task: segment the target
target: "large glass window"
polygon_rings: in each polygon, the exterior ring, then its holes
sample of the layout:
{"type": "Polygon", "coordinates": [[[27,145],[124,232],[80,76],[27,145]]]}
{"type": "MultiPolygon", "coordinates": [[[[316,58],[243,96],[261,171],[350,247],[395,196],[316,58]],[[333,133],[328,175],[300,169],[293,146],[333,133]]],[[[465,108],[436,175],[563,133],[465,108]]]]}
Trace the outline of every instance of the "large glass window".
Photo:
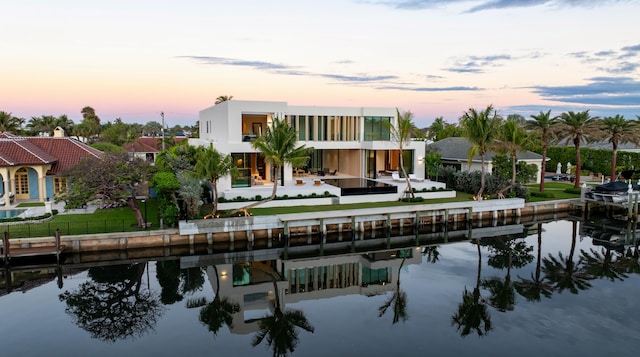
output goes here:
{"type": "Polygon", "coordinates": [[[232,161],[238,169],[238,176],[232,179],[232,187],[249,187],[250,185],[251,171],[249,154],[245,153],[231,153],[232,161]]]}
{"type": "Polygon", "coordinates": [[[368,116],[364,118],[364,141],[386,141],[390,140],[390,133],[389,124],[392,118],[388,117],[370,117],[368,116]]]}
{"type": "Polygon", "coordinates": [[[298,116],[298,139],[301,140],[306,140],[306,116],[298,116]]]}

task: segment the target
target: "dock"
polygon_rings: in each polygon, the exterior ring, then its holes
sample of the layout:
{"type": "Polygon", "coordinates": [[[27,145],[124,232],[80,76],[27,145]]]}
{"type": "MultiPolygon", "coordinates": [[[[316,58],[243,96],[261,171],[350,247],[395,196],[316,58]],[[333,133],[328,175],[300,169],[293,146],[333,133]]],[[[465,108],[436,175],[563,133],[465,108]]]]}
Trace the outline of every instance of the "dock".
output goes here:
{"type": "Polygon", "coordinates": [[[0,254],[3,258],[4,264],[5,266],[9,265],[12,259],[21,259],[37,257],[41,258],[46,257],[56,257],[56,262],[60,263],[60,257],[63,252],[65,247],[61,244],[60,231],[56,229],[55,238],[55,244],[47,244],[39,246],[22,246],[12,245],[7,232],[4,232],[2,239],[2,244],[0,247],[0,254]]]}

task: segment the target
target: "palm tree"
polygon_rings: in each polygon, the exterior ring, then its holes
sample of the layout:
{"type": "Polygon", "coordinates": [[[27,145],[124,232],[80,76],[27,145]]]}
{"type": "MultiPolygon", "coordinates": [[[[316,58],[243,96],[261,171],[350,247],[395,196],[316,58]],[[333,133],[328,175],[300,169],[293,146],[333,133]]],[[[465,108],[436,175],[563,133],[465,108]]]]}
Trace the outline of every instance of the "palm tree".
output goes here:
{"type": "Polygon", "coordinates": [[[234,96],[222,95],[217,97],[215,103],[216,105],[226,101],[230,101],[233,97],[234,96]]]}
{"type": "Polygon", "coordinates": [[[289,164],[295,167],[304,166],[308,160],[311,148],[306,148],[305,145],[297,146],[297,134],[294,128],[288,125],[287,121],[274,117],[272,125],[267,127],[264,135],[259,137],[252,143],[252,147],[258,150],[264,155],[264,159],[266,163],[271,165],[275,174],[273,179],[274,183],[271,197],[248,206],[244,209],[275,199],[276,195],[280,170],[285,164],[289,164]]]}
{"type": "Polygon", "coordinates": [[[45,133],[50,136],[52,136],[55,129],[57,125],[57,118],[51,115],[43,115],[40,117],[32,117],[27,124],[27,128],[31,131],[33,135],[37,135],[40,133],[45,133]]]}
{"type": "Polygon", "coordinates": [[[298,334],[296,327],[300,328],[306,331],[313,333],[315,329],[308,321],[303,312],[299,310],[287,309],[283,311],[280,299],[279,288],[278,290],[276,278],[271,274],[275,295],[275,304],[273,314],[265,317],[260,320],[258,324],[260,329],[253,338],[252,343],[253,348],[266,339],[268,345],[272,347],[274,356],[286,356],[289,352],[293,353],[298,342],[298,334]]]}
{"type": "Polygon", "coordinates": [[[612,145],[612,162],[611,177],[613,181],[616,176],[617,154],[619,144],[623,144],[629,142],[635,143],[637,145],[640,139],[640,126],[637,121],[629,120],[625,120],[623,116],[617,115],[613,117],[607,117],[602,120],[602,124],[604,133],[612,145]]]}
{"type": "Polygon", "coordinates": [[[389,128],[391,140],[396,143],[400,155],[399,159],[400,169],[406,181],[405,197],[415,198],[415,195],[411,186],[411,182],[404,166],[404,161],[403,156],[404,150],[409,144],[412,138],[419,138],[424,136],[424,133],[419,129],[418,129],[412,121],[413,115],[410,111],[406,111],[402,114],[397,107],[397,123],[394,127],[391,122],[385,122],[389,128]]]}
{"type": "Polygon", "coordinates": [[[585,111],[576,113],[572,111],[567,112],[562,114],[557,127],[557,136],[561,138],[566,138],[567,143],[572,141],[575,147],[576,155],[576,172],[574,184],[574,188],[580,188],[581,164],[580,147],[582,142],[589,142],[596,138],[599,132],[600,127],[597,117],[591,117],[588,110],[585,111]]]}
{"type": "Polygon", "coordinates": [[[572,242],[569,255],[565,258],[562,253],[558,253],[558,259],[550,255],[543,259],[543,271],[545,274],[545,279],[552,283],[554,289],[561,293],[565,289],[576,295],[579,290],[585,290],[591,287],[589,281],[594,277],[588,274],[573,261],[576,243],[577,221],[572,221],[573,225],[572,236],[572,242]]]}
{"type": "Polygon", "coordinates": [[[552,126],[558,123],[558,117],[551,117],[551,109],[545,113],[541,111],[538,115],[531,115],[532,120],[527,121],[527,125],[528,127],[537,131],[541,134],[542,154],[541,170],[540,177],[540,192],[544,192],[544,185],[546,170],[547,146],[548,146],[549,132],[552,126]]]}
{"type": "Polygon", "coordinates": [[[538,241],[536,266],[535,275],[531,273],[531,279],[526,279],[520,278],[520,281],[514,283],[515,288],[518,293],[527,299],[527,301],[541,301],[541,294],[550,299],[553,290],[552,286],[543,279],[541,279],[541,260],[542,228],[542,224],[538,222],[537,235],[538,241]]]}
{"type": "Polygon", "coordinates": [[[22,124],[24,120],[13,116],[12,114],[4,111],[0,111],[0,132],[8,132],[13,134],[17,134],[20,132],[22,124]]]}
{"type": "MultiPolygon", "coordinates": [[[[233,315],[241,311],[238,303],[232,302],[227,298],[220,298],[220,287],[218,271],[216,265],[212,265],[216,279],[215,296],[213,300],[202,307],[199,314],[200,321],[208,327],[209,331],[216,335],[220,328],[224,325],[231,327],[233,327],[233,315]]],[[[187,304],[188,307],[197,307],[202,300],[190,300],[187,304]]]]}
{"type": "Polygon", "coordinates": [[[485,110],[480,112],[473,108],[464,113],[461,119],[461,125],[465,133],[465,137],[474,144],[469,151],[469,164],[475,155],[480,155],[481,159],[481,185],[476,197],[480,200],[485,187],[485,155],[496,138],[501,119],[494,110],[493,106],[489,105],[485,110]]]}
{"type": "Polygon", "coordinates": [[[235,168],[231,159],[231,155],[224,155],[219,152],[211,145],[207,148],[200,148],[196,154],[198,158],[194,170],[201,177],[203,177],[210,181],[213,188],[213,205],[212,216],[215,216],[217,212],[218,194],[217,184],[219,179],[227,175],[235,173],[235,168]]]}
{"type": "Polygon", "coordinates": [[[451,319],[452,325],[457,325],[457,330],[461,331],[461,337],[469,335],[473,329],[480,336],[486,335],[492,328],[491,317],[485,303],[481,298],[480,292],[481,270],[482,263],[481,261],[480,240],[474,243],[477,245],[478,257],[478,261],[476,285],[471,293],[465,288],[463,294],[463,301],[458,305],[458,309],[451,319]]]}
{"type": "Polygon", "coordinates": [[[529,139],[524,129],[514,120],[508,120],[500,127],[499,136],[500,141],[493,145],[499,150],[508,153],[510,157],[512,166],[512,174],[510,186],[502,190],[501,192],[505,191],[509,188],[513,191],[515,187],[517,174],[516,170],[517,164],[517,154],[523,151],[529,139]]]}
{"type": "Polygon", "coordinates": [[[406,292],[401,289],[400,284],[400,273],[407,257],[404,257],[401,262],[400,266],[398,270],[398,274],[397,283],[392,295],[383,305],[378,308],[379,313],[379,317],[381,317],[385,314],[389,307],[393,306],[393,315],[392,324],[395,324],[401,320],[404,322],[407,320],[407,296],[406,292]]]}

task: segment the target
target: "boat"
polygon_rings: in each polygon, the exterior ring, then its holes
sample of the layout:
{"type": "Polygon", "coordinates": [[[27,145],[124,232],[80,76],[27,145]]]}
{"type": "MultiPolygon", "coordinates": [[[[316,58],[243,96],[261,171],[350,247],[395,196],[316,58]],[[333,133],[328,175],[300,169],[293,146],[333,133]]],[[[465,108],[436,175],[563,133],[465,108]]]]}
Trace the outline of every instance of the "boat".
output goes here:
{"type": "Polygon", "coordinates": [[[633,191],[638,192],[638,185],[631,185],[623,181],[616,181],[608,183],[599,185],[598,184],[595,188],[591,193],[591,197],[596,201],[600,201],[616,203],[623,203],[628,202],[629,196],[629,190],[630,186],[633,191]]]}

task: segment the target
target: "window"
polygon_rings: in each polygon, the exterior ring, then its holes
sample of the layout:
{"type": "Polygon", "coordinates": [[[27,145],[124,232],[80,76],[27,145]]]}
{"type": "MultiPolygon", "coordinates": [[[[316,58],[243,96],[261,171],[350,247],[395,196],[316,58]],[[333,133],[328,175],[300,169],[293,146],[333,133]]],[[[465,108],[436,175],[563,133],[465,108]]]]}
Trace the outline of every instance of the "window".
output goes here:
{"type": "Polygon", "coordinates": [[[390,139],[390,130],[388,126],[391,121],[391,117],[365,117],[364,122],[364,140],[367,141],[382,141],[380,140],[389,141],[390,139]]]}
{"type": "Polygon", "coordinates": [[[57,194],[66,192],[67,188],[67,181],[66,177],[54,177],[54,182],[53,180],[54,186],[54,194],[57,194]]]}

